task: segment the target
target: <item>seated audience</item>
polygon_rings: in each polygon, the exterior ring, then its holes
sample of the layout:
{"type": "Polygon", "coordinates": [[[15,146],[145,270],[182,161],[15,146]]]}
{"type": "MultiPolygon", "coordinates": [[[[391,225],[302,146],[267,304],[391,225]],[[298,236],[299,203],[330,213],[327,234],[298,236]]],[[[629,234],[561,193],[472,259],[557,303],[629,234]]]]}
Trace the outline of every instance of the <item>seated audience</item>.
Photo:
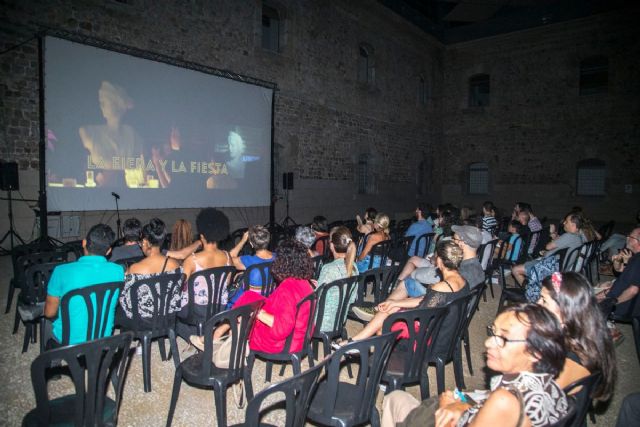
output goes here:
{"type": "MultiPolygon", "coordinates": [[[[322,286],[340,279],[359,275],[358,267],[354,264],[356,248],[350,230],[343,226],[335,227],[331,230],[329,246],[334,260],[322,266],[318,280],[318,287],[322,286]]],[[[337,289],[330,289],[325,299],[324,314],[321,327],[321,331],[331,330],[337,313],[340,295],[337,289]]],[[[356,291],[350,297],[350,303],[353,303],[358,295],[356,291]]]]}
{"type": "MultiPolygon", "coordinates": [[[[126,328],[132,327],[131,321],[133,317],[131,298],[137,298],[140,317],[151,317],[152,313],[148,313],[148,307],[153,305],[149,301],[153,298],[152,293],[140,287],[138,295],[131,295],[131,286],[138,280],[158,277],[166,273],[168,274],[182,272],[182,268],[177,260],[162,254],[161,246],[166,236],[166,227],[164,222],[158,218],[154,218],[142,228],[141,237],[141,247],[145,258],[137,263],[131,265],[126,272],[124,286],[119,296],[121,312],[119,309],[117,323],[126,328]]],[[[180,311],[181,287],[179,287],[176,293],[170,296],[168,313],[180,311]]]]}
{"type": "Polygon", "coordinates": [[[388,240],[390,231],[389,228],[390,221],[388,216],[383,213],[378,213],[375,218],[373,225],[373,231],[364,237],[366,240],[363,248],[357,257],[356,265],[361,273],[370,269],[369,265],[371,262],[371,268],[376,268],[381,266],[381,255],[374,255],[372,262],[370,252],[374,245],[383,241],[388,240]]]}
{"type": "MultiPolygon", "coordinates": [[[[243,271],[255,264],[270,262],[274,261],[274,255],[268,248],[271,236],[269,230],[265,227],[257,225],[251,227],[243,234],[242,238],[234,248],[230,252],[234,265],[238,270],[243,271]],[[255,252],[253,255],[246,255],[238,256],[247,241],[255,252]]],[[[254,271],[249,278],[249,290],[255,292],[260,293],[263,284],[260,272],[254,271]]],[[[229,308],[242,295],[244,289],[240,287],[228,303],[229,308]]]]}
{"type": "Polygon", "coordinates": [[[503,252],[505,254],[504,259],[508,261],[514,262],[518,261],[521,246],[523,241],[520,235],[520,230],[522,225],[519,221],[511,220],[508,226],[508,240],[499,242],[495,248],[494,255],[497,259],[503,252]],[[505,250],[502,245],[508,245],[505,250]]]}
{"type": "Polygon", "coordinates": [[[373,224],[376,216],[378,212],[375,208],[370,207],[365,210],[365,213],[363,218],[356,214],[357,227],[357,231],[364,235],[370,234],[373,230],[373,224]]]}
{"type": "MultiPolygon", "coordinates": [[[[439,242],[436,247],[435,263],[442,276],[442,280],[428,287],[425,294],[421,296],[398,299],[388,299],[377,306],[377,312],[364,329],[349,339],[355,341],[365,339],[380,333],[385,319],[390,315],[404,309],[431,307],[437,307],[445,305],[457,298],[468,294],[470,289],[468,283],[460,274],[458,270],[463,259],[463,250],[453,240],[439,242]]],[[[447,321],[452,314],[450,312],[442,325],[455,327],[455,322],[447,321]]],[[[450,331],[443,326],[440,334],[445,334],[450,331]]],[[[453,317],[457,316],[457,313],[453,313],[453,317]]]]}
{"type": "MultiPolygon", "coordinates": [[[[111,245],[115,238],[115,234],[109,226],[104,224],[97,224],[90,229],[82,243],[84,255],[76,261],[60,265],[55,268],[50,278],[47,289],[47,295],[44,310],[45,317],[53,319],[52,328],[53,339],[59,344],[62,338],[62,321],[60,317],[60,302],[64,295],[71,291],[98,284],[120,281],[124,280],[124,271],[122,266],[108,261],[105,257],[109,254],[111,245]]],[[[74,299],[69,303],[70,325],[70,334],[69,345],[85,342],[88,323],[87,313],[84,302],[74,299]]],[[[111,335],[113,327],[115,306],[109,310],[106,331],[106,335],[111,335]]]]}
{"type": "MultiPolygon", "coordinates": [[[[405,237],[414,236],[412,243],[409,249],[409,254],[412,254],[416,252],[416,246],[418,237],[424,234],[430,233],[434,232],[433,231],[432,225],[426,220],[424,207],[420,204],[415,211],[416,221],[409,226],[405,233],[405,237]]],[[[422,253],[424,249],[425,242],[421,240],[420,245],[417,249],[418,253],[422,253]]]]}
{"type": "MultiPolygon", "coordinates": [[[[316,252],[312,247],[316,241],[316,235],[314,231],[310,227],[304,226],[300,226],[296,228],[295,235],[295,240],[303,244],[307,249],[310,257],[315,257],[323,253],[316,252]]],[[[321,241],[317,244],[320,246],[321,241]]]]}
{"type": "Polygon", "coordinates": [[[310,226],[311,230],[315,233],[316,243],[312,246],[316,253],[320,254],[324,254],[325,249],[325,245],[324,241],[320,239],[329,235],[328,223],[326,218],[323,216],[315,216],[310,226]]]}
{"type": "MultiPolygon", "coordinates": [[[[232,266],[233,262],[229,253],[219,248],[219,243],[229,235],[229,220],[223,212],[213,208],[207,208],[201,210],[196,218],[196,225],[203,250],[193,254],[184,260],[183,269],[187,279],[194,273],[211,268],[227,266],[232,266]]],[[[208,305],[209,297],[206,279],[200,275],[193,284],[195,304],[201,306],[208,305]]],[[[187,318],[188,292],[185,288],[182,293],[181,302],[182,308],[178,316],[187,318]]],[[[226,285],[222,294],[221,303],[226,306],[228,299],[228,291],[226,285]]],[[[204,316],[204,308],[202,313],[204,316]]]]}
{"type": "Polygon", "coordinates": [[[592,294],[591,284],[580,274],[572,272],[562,273],[556,272],[542,281],[541,295],[538,304],[543,306],[556,316],[561,325],[566,338],[567,356],[562,370],[556,380],[559,386],[563,388],[595,372],[602,373],[602,379],[593,392],[592,397],[601,400],[607,400],[613,392],[616,374],[616,365],[615,354],[612,341],[607,329],[606,323],[592,294]]]}
{"type": "Polygon", "coordinates": [[[540,233],[537,232],[542,231],[542,225],[539,219],[536,217],[530,204],[526,203],[522,203],[522,209],[528,216],[528,220],[527,225],[529,229],[531,235],[531,239],[527,251],[528,254],[532,254],[538,243],[538,239],[540,238],[540,233]]]}
{"type": "Polygon", "coordinates": [[[130,258],[141,257],[144,255],[140,247],[140,240],[141,224],[139,220],[135,218],[130,218],[124,221],[123,229],[124,239],[124,244],[113,247],[109,261],[114,262],[130,258]]]}
{"type": "MultiPolygon", "coordinates": [[[[570,213],[565,218],[563,222],[565,233],[550,242],[546,246],[546,253],[542,256],[545,258],[553,255],[560,249],[568,248],[567,255],[574,249],[579,247],[585,242],[584,237],[581,232],[582,224],[582,218],[579,214],[570,213]]],[[[512,274],[518,283],[523,283],[527,273],[540,259],[513,266],[512,270],[512,274]]]]}
{"type": "Polygon", "coordinates": [[[482,221],[482,231],[488,232],[492,236],[496,235],[498,223],[496,217],[496,209],[494,204],[490,201],[485,201],[482,207],[482,214],[483,212],[482,221]]]}
{"type": "Polygon", "coordinates": [[[473,404],[464,402],[450,390],[440,396],[430,398],[421,402],[405,391],[395,391],[384,397],[381,423],[382,427],[403,426],[471,426],[518,427],[522,426],[545,427],[554,425],[566,416],[569,408],[566,395],[554,380],[562,368],[565,356],[564,336],[557,320],[548,310],[536,305],[529,304],[509,307],[499,315],[488,329],[489,336],[485,341],[488,368],[500,374],[491,380],[491,390],[486,399],[473,404]]]}

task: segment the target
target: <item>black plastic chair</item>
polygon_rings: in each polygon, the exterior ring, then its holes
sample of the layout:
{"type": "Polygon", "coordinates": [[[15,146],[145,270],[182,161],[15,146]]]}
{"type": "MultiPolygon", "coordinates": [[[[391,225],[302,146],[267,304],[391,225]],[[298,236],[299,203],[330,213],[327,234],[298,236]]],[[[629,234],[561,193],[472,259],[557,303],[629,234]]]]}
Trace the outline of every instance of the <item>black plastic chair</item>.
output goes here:
{"type": "Polygon", "coordinates": [[[416,236],[401,236],[401,235],[393,239],[392,247],[389,252],[389,257],[395,264],[404,265],[407,261],[410,255],[409,251],[414,240],[416,236]]]}
{"type": "MultiPolygon", "coordinates": [[[[487,284],[489,286],[492,298],[495,298],[493,287],[493,283],[491,281],[493,274],[494,269],[493,268],[495,249],[499,239],[494,239],[482,245],[481,244],[477,251],[477,257],[485,274],[485,281],[487,284]]],[[[483,298],[486,303],[486,288],[483,294],[483,298]]]]}
{"type": "Polygon", "coordinates": [[[316,361],[318,358],[318,339],[323,343],[323,353],[325,356],[330,354],[330,345],[333,340],[339,337],[346,338],[345,326],[348,313],[351,305],[350,300],[356,296],[358,285],[358,278],[355,276],[350,278],[340,279],[320,286],[315,290],[317,300],[315,324],[311,338],[313,342],[313,350],[316,361]],[[322,330],[323,319],[327,316],[326,307],[326,300],[331,295],[337,295],[338,303],[335,313],[329,313],[330,317],[332,321],[329,329],[322,330]]]}
{"type": "Polygon", "coordinates": [[[379,257],[380,261],[379,267],[383,267],[386,266],[388,257],[392,246],[392,240],[388,239],[380,242],[372,246],[369,255],[369,263],[366,271],[373,269],[374,260],[379,257]]]}
{"type": "Polygon", "coordinates": [[[278,424],[279,427],[295,427],[304,426],[312,397],[317,387],[319,377],[328,361],[328,358],[326,360],[302,373],[296,375],[279,383],[272,385],[258,393],[248,404],[244,423],[235,426],[254,427],[271,427],[272,425],[260,421],[261,417],[261,413],[260,408],[265,400],[269,399],[269,408],[280,407],[283,405],[275,405],[280,401],[284,403],[284,409],[286,412],[285,419],[283,423],[278,424]],[[275,403],[271,400],[272,396],[279,396],[275,403]]]}
{"type": "MultiPolygon", "coordinates": [[[[20,321],[25,327],[25,332],[22,351],[23,353],[27,351],[30,342],[35,343],[38,335],[37,330],[39,324],[41,332],[44,330],[44,306],[46,301],[47,291],[47,285],[54,268],[65,262],[61,261],[30,265],[24,274],[25,281],[21,291],[18,297],[14,325],[13,333],[16,334],[20,321]]],[[[40,352],[44,351],[44,342],[41,335],[40,344],[40,352]]]]}
{"type": "Polygon", "coordinates": [[[465,389],[464,376],[462,365],[461,349],[460,341],[464,333],[464,329],[468,307],[471,303],[473,298],[479,295],[471,293],[465,296],[460,297],[451,302],[446,306],[449,310],[443,322],[448,324],[452,323],[455,325],[451,332],[451,336],[445,336],[443,331],[440,329],[435,347],[430,353],[431,357],[428,363],[436,365],[436,374],[438,394],[444,393],[445,387],[445,365],[450,362],[453,362],[454,374],[456,385],[459,389],[465,389]]]}
{"type": "Polygon", "coordinates": [[[574,382],[563,389],[568,396],[572,391],[577,390],[573,395],[575,399],[575,405],[576,407],[575,414],[571,421],[565,425],[572,427],[581,427],[586,425],[586,418],[587,414],[592,408],[592,398],[593,392],[600,382],[602,377],[600,372],[595,372],[590,375],[574,382]]]}
{"type": "Polygon", "coordinates": [[[429,397],[429,382],[426,370],[426,363],[430,359],[434,344],[438,338],[439,331],[448,311],[448,307],[437,307],[433,308],[424,308],[402,311],[391,315],[385,320],[382,330],[383,334],[391,331],[394,324],[398,323],[406,326],[408,337],[398,342],[391,355],[381,381],[389,384],[385,393],[404,388],[407,384],[419,383],[422,400],[429,397]]]}
{"type": "MultiPolygon", "coordinates": [[[[222,299],[225,290],[232,281],[236,273],[236,268],[228,266],[222,266],[203,270],[192,273],[189,278],[186,285],[186,290],[188,297],[188,301],[186,306],[182,308],[177,318],[177,323],[195,327],[195,333],[199,336],[203,336],[203,325],[216,314],[226,309],[222,299]],[[207,305],[196,304],[194,287],[196,281],[204,281],[207,289],[207,305]]],[[[185,340],[189,340],[189,336],[182,336],[185,340]]]]}
{"type": "Polygon", "coordinates": [[[120,291],[123,286],[124,282],[108,282],[73,290],[63,295],[60,304],[60,313],[62,324],[62,335],[59,343],[48,337],[43,334],[44,345],[48,348],[70,345],[70,317],[69,306],[72,299],[75,301],[80,300],[86,308],[87,312],[87,322],[84,341],[92,341],[112,334],[112,330],[107,330],[108,319],[113,319],[114,317],[120,291]]]}
{"type": "MultiPolygon", "coordinates": [[[[464,345],[468,368],[470,375],[474,375],[471,358],[469,327],[469,326],[478,308],[480,300],[480,295],[486,295],[486,282],[477,285],[470,290],[471,298],[467,306],[465,316],[464,323],[462,327],[462,334],[458,337],[459,341],[459,346],[464,345]]],[[[458,351],[453,354],[460,359],[455,363],[461,364],[461,351],[458,351]]]]}
{"type": "Polygon", "coordinates": [[[319,424],[339,427],[356,426],[370,422],[375,427],[380,425],[379,414],[375,404],[379,384],[399,332],[393,332],[366,339],[349,343],[337,350],[332,356],[326,368],[326,375],[319,384],[310,406],[307,417],[314,422],[319,424]],[[342,362],[346,362],[348,367],[353,362],[358,364],[358,373],[355,383],[339,381],[342,362]]]}
{"type": "Polygon", "coordinates": [[[227,423],[227,417],[226,412],[227,408],[226,393],[229,386],[243,378],[245,369],[245,358],[249,333],[252,327],[258,311],[262,305],[263,301],[258,301],[219,313],[207,321],[204,327],[204,346],[204,351],[187,358],[176,368],[169,412],[167,418],[167,426],[171,425],[182,381],[199,386],[213,387],[216,408],[217,426],[224,427],[227,423]],[[213,342],[212,338],[214,328],[224,323],[230,325],[229,337],[232,341],[229,362],[229,366],[225,368],[215,366],[212,361],[213,351],[213,342]]]}
{"type": "Polygon", "coordinates": [[[433,239],[436,233],[426,233],[416,237],[415,242],[414,248],[413,252],[408,255],[413,256],[418,256],[424,258],[429,252],[430,247],[433,239]],[[422,248],[422,250],[419,249],[422,248]]]}
{"type": "Polygon", "coordinates": [[[325,259],[329,258],[331,254],[329,244],[329,236],[323,236],[317,238],[311,247],[312,250],[318,253],[325,259]],[[322,252],[318,251],[318,246],[322,246],[322,252]]]}
{"type": "Polygon", "coordinates": [[[69,252],[65,250],[55,250],[50,248],[46,250],[40,245],[31,244],[16,246],[12,252],[13,278],[10,280],[5,313],[9,313],[13,301],[13,297],[16,289],[21,289],[24,285],[26,279],[25,274],[27,268],[33,265],[51,262],[67,262],[69,252]]]}
{"type": "Polygon", "coordinates": [[[301,373],[301,362],[304,357],[308,357],[309,366],[314,366],[312,345],[311,344],[311,336],[315,318],[316,294],[312,292],[298,303],[296,309],[296,322],[301,314],[301,310],[305,305],[309,305],[309,314],[305,328],[304,341],[301,349],[296,352],[290,352],[291,344],[295,331],[295,327],[285,341],[283,351],[279,353],[270,353],[255,351],[251,350],[247,358],[247,369],[245,370],[244,381],[247,398],[250,399],[253,397],[253,390],[251,377],[254,364],[256,357],[266,361],[266,368],[265,381],[270,382],[272,373],[272,366],[273,362],[283,363],[279,376],[283,376],[285,367],[284,363],[291,362],[294,375],[301,373]]]}
{"type": "MultiPolygon", "coordinates": [[[[180,273],[166,273],[153,276],[149,278],[136,280],[128,290],[130,297],[132,317],[126,326],[121,324],[121,330],[130,331],[134,334],[134,338],[140,340],[142,347],[142,356],[144,391],[151,392],[151,361],[150,348],[152,340],[159,338],[163,340],[168,336],[175,366],[179,365],[179,357],[176,340],[175,328],[176,316],[179,309],[181,291],[184,274],[180,273]],[[149,296],[148,300],[151,304],[139,305],[139,297],[142,293],[149,296]]],[[[159,341],[159,347],[162,360],[168,360],[164,346],[164,341],[159,341]]]]}
{"type": "Polygon", "coordinates": [[[584,262],[584,254],[586,249],[586,243],[576,248],[571,249],[565,257],[560,265],[560,272],[579,272],[582,270],[582,266],[584,262]]]}
{"type": "MultiPolygon", "coordinates": [[[[361,273],[358,277],[358,295],[355,305],[360,306],[371,307],[376,306],[380,303],[386,300],[392,291],[400,271],[400,266],[384,266],[361,273]],[[368,301],[365,299],[367,295],[367,289],[370,284],[372,288],[371,293],[373,296],[373,301],[368,301]]],[[[356,317],[353,318],[361,321],[356,317]]]]}
{"type": "Polygon", "coordinates": [[[254,264],[248,267],[243,274],[237,276],[238,284],[247,292],[250,288],[250,281],[252,274],[255,278],[257,273],[259,275],[262,286],[260,292],[264,297],[268,297],[275,289],[277,285],[271,273],[271,269],[273,262],[269,260],[269,262],[254,264]]]}
{"type": "Polygon", "coordinates": [[[71,425],[80,426],[95,426],[116,425],[126,369],[128,365],[132,335],[125,333],[80,344],[60,348],[42,353],[34,361],[31,366],[31,377],[36,400],[36,407],[23,418],[23,426],[71,425]],[[53,373],[63,368],[69,371],[76,393],[51,400],[47,388],[47,381],[53,373]],[[113,386],[113,394],[108,395],[110,381],[113,386]],[[62,361],[65,365],[52,367],[58,361],[62,361]]]}
{"type": "Polygon", "coordinates": [[[321,270],[324,263],[324,259],[326,259],[321,255],[319,255],[312,258],[312,259],[314,263],[314,279],[318,279],[321,270]]]}

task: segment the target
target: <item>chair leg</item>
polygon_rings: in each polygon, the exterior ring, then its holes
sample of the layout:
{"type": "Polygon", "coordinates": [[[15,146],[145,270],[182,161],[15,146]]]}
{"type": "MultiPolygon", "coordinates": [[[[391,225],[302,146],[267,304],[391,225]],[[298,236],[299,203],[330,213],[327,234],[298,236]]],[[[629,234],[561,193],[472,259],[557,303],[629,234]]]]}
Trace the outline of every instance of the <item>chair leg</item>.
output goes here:
{"type": "Polygon", "coordinates": [[[169,338],[170,352],[173,359],[174,365],[176,369],[180,364],[180,358],[178,349],[177,344],[176,334],[174,330],[170,328],[169,333],[169,338]]]}
{"type": "Polygon", "coordinates": [[[378,411],[374,405],[371,413],[371,417],[370,421],[371,427],[380,427],[380,416],[378,411]]]}
{"type": "Polygon", "coordinates": [[[265,373],[265,382],[271,382],[272,372],[273,365],[272,362],[268,361],[266,362],[265,373]]]}
{"type": "Polygon", "coordinates": [[[150,349],[151,339],[150,334],[144,334],[142,340],[142,356],[143,372],[144,392],[151,392],[151,377],[150,368],[150,349]]]}
{"type": "Polygon", "coordinates": [[[23,342],[22,353],[25,353],[28,349],[29,344],[32,338],[33,326],[33,324],[29,322],[30,323],[25,323],[25,329],[23,342]]]}
{"type": "Polygon", "coordinates": [[[12,305],[13,295],[14,297],[15,287],[12,279],[10,282],[7,299],[7,303],[5,311],[5,314],[9,313],[10,310],[12,305]]]}
{"type": "Polygon", "coordinates": [[[423,368],[420,378],[420,389],[421,399],[424,400],[430,397],[429,383],[429,379],[427,370],[429,365],[425,365],[423,368]]]}
{"type": "Polygon", "coordinates": [[[284,375],[286,367],[286,363],[282,363],[280,369],[280,371],[279,376],[282,377],[284,375]]]}
{"type": "Polygon", "coordinates": [[[18,310],[16,306],[16,311],[14,319],[14,324],[12,334],[16,334],[19,328],[20,320],[20,315],[18,310]]]}
{"type": "Polygon", "coordinates": [[[216,412],[217,424],[218,427],[227,427],[227,413],[226,409],[227,403],[226,395],[227,391],[226,386],[218,382],[214,382],[213,388],[214,394],[214,400],[216,408],[216,412]]]}
{"type": "Polygon", "coordinates": [[[167,420],[166,427],[171,427],[172,420],[177,402],[181,385],[182,379],[181,367],[178,367],[175,372],[171,398],[169,412],[167,416],[167,420]]]}
{"type": "Polygon", "coordinates": [[[46,321],[44,317],[39,318],[40,332],[40,354],[44,352],[46,343],[45,338],[45,325],[46,321]]]}
{"type": "Polygon", "coordinates": [[[161,358],[162,361],[164,361],[168,360],[168,357],[165,345],[165,339],[161,337],[159,338],[158,339],[158,345],[161,358]]]}
{"type": "Polygon", "coordinates": [[[247,401],[253,399],[252,376],[252,372],[255,359],[255,356],[251,351],[247,357],[246,367],[245,365],[243,375],[244,381],[244,385],[247,401]]]}
{"type": "MultiPolygon", "coordinates": [[[[319,341],[314,339],[312,339],[311,348],[312,352],[312,356],[315,360],[319,360],[319,341]]],[[[326,346],[324,343],[324,338],[322,339],[323,345],[323,350],[326,355],[326,346]]]]}
{"type": "Polygon", "coordinates": [[[468,328],[464,333],[463,337],[464,343],[465,353],[466,355],[468,368],[470,375],[474,375],[471,357],[470,344],[469,339],[469,335],[468,328]]]}
{"type": "MultiPolygon", "coordinates": [[[[301,373],[301,361],[298,355],[294,354],[291,357],[292,366],[294,375],[297,375],[301,373]]],[[[281,372],[281,377],[283,374],[283,372],[281,372]]],[[[283,369],[285,365],[283,363],[283,369]]],[[[313,367],[313,365],[310,366],[313,367]]]]}
{"type": "Polygon", "coordinates": [[[454,374],[456,385],[459,389],[465,389],[464,376],[463,372],[462,359],[461,345],[458,345],[456,349],[453,357],[454,369],[454,374]]]}
{"type": "Polygon", "coordinates": [[[438,395],[442,394],[445,390],[445,364],[443,360],[437,357],[436,364],[436,371],[437,389],[438,395]]]}

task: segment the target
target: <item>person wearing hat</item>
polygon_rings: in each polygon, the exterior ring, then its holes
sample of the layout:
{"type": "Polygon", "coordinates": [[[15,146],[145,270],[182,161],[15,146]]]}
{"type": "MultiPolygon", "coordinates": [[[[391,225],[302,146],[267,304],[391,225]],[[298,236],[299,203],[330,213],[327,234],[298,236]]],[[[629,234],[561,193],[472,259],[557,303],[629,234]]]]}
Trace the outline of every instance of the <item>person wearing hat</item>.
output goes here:
{"type": "MultiPolygon", "coordinates": [[[[459,270],[460,274],[469,284],[472,289],[483,282],[486,278],[480,262],[477,256],[477,250],[482,243],[483,238],[482,233],[477,227],[468,225],[459,226],[455,225],[451,227],[454,233],[452,239],[463,249],[463,260],[460,265],[459,270]]],[[[416,278],[420,279],[416,274],[416,278]]]]}

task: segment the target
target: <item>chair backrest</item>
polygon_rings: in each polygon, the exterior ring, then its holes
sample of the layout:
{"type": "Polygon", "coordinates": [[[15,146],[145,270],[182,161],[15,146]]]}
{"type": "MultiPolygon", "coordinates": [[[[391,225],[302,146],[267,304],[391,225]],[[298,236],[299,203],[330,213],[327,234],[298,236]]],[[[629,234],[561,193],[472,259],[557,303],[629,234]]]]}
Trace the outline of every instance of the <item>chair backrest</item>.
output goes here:
{"type": "Polygon", "coordinates": [[[321,255],[323,257],[329,257],[330,253],[329,242],[329,237],[328,235],[326,236],[318,237],[315,241],[311,247],[311,249],[315,251],[321,255]],[[321,249],[321,251],[319,250],[317,249],[321,249]]]}
{"type": "Polygon", "coordinates": [[[557,258],[558,262],[558,267],[560,271],[564,271],[563,268],[568,258],[567,259],[567,254],[569,250],[569,248],[563,248],[555,251],[553,255],[557,258]]]}
{"type": "MultiPolygon", "coordinates": [[[[319,414],[324,425],[360,425],[370,421],[372,409],[375,405],[378,387],[399,332],[397,331],[349,343],[335,351],[328,363],[326,371],[327,375],[321,380],[326,384],[321,397],[323,401],[314,400],[312,405],[321,407],[319,414]],[[349,389],[349,396],[339,395],[341,366],[345,359],[358,365],[358,372],[355,383],[349,382],[354,387],[349,389]],[[349,413],[347,418],[344,413],[336,413],[337,398],[348,400],[349,413]],[[360,357],[353,357],[356,352],[360,357]]],[[[341,402],[341,407],[345,407],[345,402],[341,402]]]]}
{"type": "Polygon", "coordinates": [[[496,246],[499,240],[498,239],[494,239],[482,245],[481,244],[477,251],[477,256],[483,270],[486,271],[488,267],[492,265],[495,249],[496,246]]]}
{"type": "Polygon", "coordinates": [[[459,297],[447,304],[449,310],[444,321],[447,325],[446,331],[441,330],[438,337],[438,341],[434,347],[431,360],[435,360],[435,358],[439,358],[446,362],[452,359],[455,350],[463,333],[467,318],[468,307],[474,298],[477,298],[481,295],[470,291],[468,295],[459,297]],[[450,332],[451,336],[446,336],[444,332],[450,332]]]}
{"type": "Polygon", "coordinates": [[[53,262],[60,263],[68,262],[68,256],[69,252],[65,251],[59,251],[49,251],[33,252],[26,254],[17,257],[14,267],[14,280],[20,288],[25,282],[26,278],[25,274],[28,268],[34,265],[53,262]]]}
{"type": "Polygon", "coordinates": [[[601,226],[598,231],[601,236],[601,240],[604,241],[610,237],[612,233],[615,226],[615,221],[610,221],[601,226]]]}
{"type": "MultiPolygon", "coordinates": [[[[315,292],[312,292],[296,304],[296,309],[295,320],[295,325],[297,325],[299,316],[302,315],[304,307],[308,307],[308,317],[305,326],[303,346],[301,350],[307,352],[309,351],[311,344],[311,337],[315,320],[316,300],[316,296],[315,292]]],[[[288,337],[286,338],[284,347],[282,353],[290,353],[292,341],[297,331],[295,326],[294,327],[288,337]]]]}
{"type": "Polygon", "coordinates": [[[374,304],[376,305],[386,300],[392,290],[392,288],[400,272],[400,266],[381,266],[381,267],[369,270],[358,275],[358,304],[362,304],[366,302],[365,300],[367,287],[367,283],[372,283],[373,288],[374,304]]]}
{"type": "Polygon", "coordinates": [[[525,246],[524,251],[524,255],[531,254],[537,245],[537,243],[540,239],[542,230],[543,229],[536,231],[530,233],[525,240],[524,244],[525,246]]]}
{"type": "Polygon", "coordinates": [[[187,281],[186,290],[188,297],[187,310],[188,314],[185,320],[186,323],[194,325],[199,323],[202,324],[224,309],[223,298],[226,289],[233,279],[236,272],[235,268],[231,266],[223,266],[206,269],[192,273],[187,281]],[[198,284],[202,285],[204,283],[206,287],[207,303],[204,305],[196,304],[195,285],[198,284]]]}
{"type": "MultiPolygon", "coordinates": [[[[112,331],[106,329],[110,318],[113,319],[120,291],[123,286],[123,282],[109,282],[90,286],[83,288],[73,290],[65,294],[62,298],[60,308],[62,324],[62,332],[61,343],[68,346],[70,338],[70,314],[69,307],[72,300],[79,300],[85,304],[87,315],[86,336],[85,341],[90,341],[111,335],[112,331]]],[[[73,319],[74,323],[79,320],[73,319]]]]}
{"type": "Polygon", "coordinates": [[[21,302],[28,304],[35,304],[47,301],[46,300],[47,292],[47,286],[52,273],[55,267],[64,263],[63,261],[45,263],[30,265],[24,274],[25,280],[23,288],[20,297],[21,302]]]}
{"type": "Polygon", "coordinates": [[[560,271],[565,272],[580,272],[585,259],[584,256],[586,245],[586,243],[576,248],[571,249],[568,254],[564,259],[562,264],[560,264],[560,271]]]}
{"type": "Polygon", "coordinates": [[[116,425],[125,374],[128,362],[132,337],[130,332],[71,346],[59,348],[41,353],[33,362],[31,366],[31,376],[36,402],[36,416],[38,425],[49,425],[54,421],[50,419],[51,407],[47,387],[48,371],[52,366],[52,362],[61,361],[68,367],[75,390],[75,397],[67,403],[76,409],[70,412],[75,415],[72,421],[74,426],[91,426],[116,425]],[[115,408],[109,420],[103,419],[104,414],[109,382],[114,385],[114,392],[111,396],[115,404],[115,408]]]}
{"type": "Polygon", "coordinates": [[[576,408],[575,415],[570,423],[564,425],[575,427],[579,427],[583,425],[588,411],[591,405],[593,392],[598,385],[602,378],[601,373],[599,372],[595,372],[590,375],[574,382],[564,388],[565,393],[569,394],[574,390],[580,388],[577,392],[572,395],[575,397],[576,408]]]}
{"type": "Polygon", "coordinates": [[[131,330],[138,331],[146,331],[150,330],[154,333],[162,334],[175,325],[175,317],[180,307],[182,283],[184,279],[183,272],[165,273],[142,279],[136,280],[129,288],[132,318],[132,325],[131,330]],[[144,297],[144,303],[140,305],[140,299],[144,297]]]}
{"type": "Polygon", "coordinates": [[[317,387],[319,377],[329,359],[326,359],[314,367],[281,382],[270,386],[259,393],[250,401],[247,407],[244,425],[248,427],[257,427],[261,425],[260,420],[260,408],[263,402],[269,398],[269,408],[273,403],[272,396],[284,396],[284,403],[286,414],[284,422],[279,421],[279,425],[286,427],[296,427],[304,425],[312,397],[317,387]]]}
{"type": "MultiPolygon", "coordinates": [[[[265,301],[255,301],[217,314],[206,322],[203,331],[204,337],[212,337],[214,329],[218,326],[224,324],[230,325],[229,337],[232,341],[228,368],[227,375],[238,379],[242,378],[249,334],[253,326],[256,316],[265,301]]],[[[207,379],[213,371],[215,366],[212,361],[213,351],[213,339],[204,339],[204,345],[203,362],[200,368],[200,376],[207,379]]]]}
{"type": "Polygon", "coordinates": [[[44,252],[50,252],[55,251],[55,247],[50,243],[48,241],[44,242],[39,241],[35,241],[27,244],[19,245],[15,246],[11,252],[12,263],[13,267],[13,273],[14,279],[18,271],[25,268],[18,268],[22,264],[18,262],[19,258],[26,255],[44,252]]]}
{"type": "Polygon", "coordinates": [[[469,301],[466,307],[465,317],[463,321],[462,331],[466,331],[468,328],[478,308],[479,303],[487,285],[486,281],[472,288],[470,292],[469,301]]]}
{"type": "Polygon", "coordinates": [[[323,255],[319,255],[312,258],[312,259],[314,263],[314,279],[318,279],[321,270],[324,263],[324,259],[325,259],[323,255]]]}
{"type": "Polygon", "coordinates": [[[423,308],[408,310],[395,313],[389,316],[383,323],[382,332],[384,333],[392,331],[392,327],[398,322],[405,325],[408,333],[408,338],[402,341],[402,346],[396,346],[396,351],[403,351],[404,361],[403,382],[409,382],[418,381],[425,361],[430,359],[431,354],[435,341],[438,339],[439,331],[449,309],[447,306],[441,307],[423,308]]]}
{"type": "MultiPolygon", "coordinates": [[[[567,402],[568,406],[566,415],[561,419],[554,423],[549,425],[549,427],[562,427],[573,426],[573,423],[576,418],[577,404],[576,400],[574,396],[567,396],[567,402]]],[[[586,426],[586,424],[580,424],[580,426],[586,426]]]]}
{"type": "Polygon", "coordinates": [[[350,305],[350,301],[355,297],[358,287],[358,276],[336,280],[318,287],[315,292],[317,301],[316,310],[316,318],[313,336],[319,338],[324,334],[331,339],[340,336],[345,326],[350,305]],[[325,318],[331,318],[331,327],[328,329],[322,327],[325,318]],[[336,301],[337,305],[332,302],[331,307],[327,307],[327,300],[336,301]]]}
{"type": "Polygon", "coordinates": [[[370,255],[369,264],[367,270],[373,269],[374,259],[379,256],[380,262],[379,267],[386,266],[387,261],[392,245],[392,240],[388,239],[380,242],[372,246],[369,255],[370,255]]]}
{"type": "Polygon", "coordinates": [[[413,252],[408,255],[413,256],[418,256],[424,258],[429,252],[431,245],[433,239],[436,233],[426,233],[416,237],[413,252]]]}
{"type": "Polygon", "coordinates": [[[276,284],[272,274],[271,273],[271,269],[273,261],[254,264],[248,267],[240,278],[244,291],[249,290],[251,285],[261,284],[260,293],[267,298],[276,288],[276,284]]]}

